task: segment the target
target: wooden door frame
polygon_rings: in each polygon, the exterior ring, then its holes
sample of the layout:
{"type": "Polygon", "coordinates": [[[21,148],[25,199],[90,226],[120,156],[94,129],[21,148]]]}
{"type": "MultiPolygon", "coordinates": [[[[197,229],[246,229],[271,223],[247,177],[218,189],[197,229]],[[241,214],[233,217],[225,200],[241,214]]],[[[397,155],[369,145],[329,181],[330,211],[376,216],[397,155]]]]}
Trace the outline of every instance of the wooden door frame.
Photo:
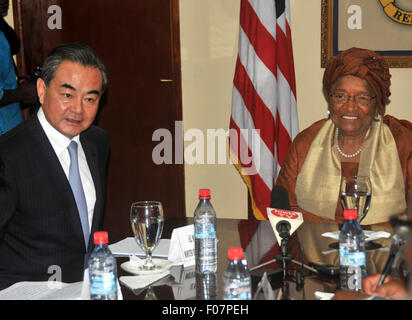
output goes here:
{"type": "MultiPolygon", "coordinates": [[[[174,91],[175,96],[174,99],[174,103],[176,114],[176,121],[183,121],[182,111],[183,107],[182,100],[182,88],[181,65],[180,35],[180,25],[179,4],[179,0],[170,0],[170,7],[172,26],[171,25],[172,37],[172,44],[173,66],[174,84],[175,82],[174,91]]],[[[178,180],[176,186],[178,193],[182,195],[182,199],[178,202],[182,207],[178,209],[180,213],[183,213],[182,217],[186,217],[186,207],[185,200],[186,196],[185,191],[185,178],[184,163],[178,166],[178,180]]],[[[183,135],[181,138],[183,139],[183,135]]]]}

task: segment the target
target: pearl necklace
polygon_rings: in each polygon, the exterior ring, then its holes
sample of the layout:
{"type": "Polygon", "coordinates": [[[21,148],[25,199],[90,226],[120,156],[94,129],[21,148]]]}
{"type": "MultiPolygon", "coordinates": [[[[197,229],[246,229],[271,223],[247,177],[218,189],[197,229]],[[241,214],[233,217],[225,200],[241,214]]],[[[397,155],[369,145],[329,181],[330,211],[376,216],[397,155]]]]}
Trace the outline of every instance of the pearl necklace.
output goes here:
{"type": "Polygon", "coordinates": [[[352,158],[358,155],[362,150],[362,146],[359,150],[352,154],[346,154],[341,150],[339,146],[338,135],[338,129],[336,129],[336,138],[337,142],[336,147],[339,154],[346,158],[352,158]]]}

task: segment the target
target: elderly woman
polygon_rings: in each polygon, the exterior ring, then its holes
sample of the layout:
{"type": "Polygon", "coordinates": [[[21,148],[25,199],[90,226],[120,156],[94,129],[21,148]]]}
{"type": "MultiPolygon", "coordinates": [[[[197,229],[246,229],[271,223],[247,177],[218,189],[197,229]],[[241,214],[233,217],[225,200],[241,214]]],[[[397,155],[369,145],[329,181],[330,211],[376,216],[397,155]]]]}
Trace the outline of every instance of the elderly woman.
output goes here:
{"type": "MultiPolygon", "coordinates": [[[[338,251],[330,252],[329,244],[337,240],[322,237],[323,232],[338,231],[343,223],[343,210],[339,197],[339,184],[342,176],[362,175],[370,177],[372,188],[372,197],[369,211],[361,223],[362,227],[374,230],[383,230],[393,233],[388,222],[391,216],[406,212],[406,199],[412,192],[412,131],[404,125],[407,121],[400,121],[390,116],[384,116],[386,106],[389,102],[390,73],[386,62],[381,56],[371,50],[352,48],[343,52],[331,60],[325,70],[323,80],[323,91],[328,104],[329,118],[318,121],[300,133],[293,142],[286,157],[276,183],[286,188],[289,194],[291,210],[302,212],[305,223],[296,231],[307,261],[312,262],[339,265],[338,251]]],[[[389,253],[381,250],[367,251],[367,268],[369,274],[381,272],[389,253]]],[[[390,246],[390,238],[376,241],[385,246],[390,246]]]]}

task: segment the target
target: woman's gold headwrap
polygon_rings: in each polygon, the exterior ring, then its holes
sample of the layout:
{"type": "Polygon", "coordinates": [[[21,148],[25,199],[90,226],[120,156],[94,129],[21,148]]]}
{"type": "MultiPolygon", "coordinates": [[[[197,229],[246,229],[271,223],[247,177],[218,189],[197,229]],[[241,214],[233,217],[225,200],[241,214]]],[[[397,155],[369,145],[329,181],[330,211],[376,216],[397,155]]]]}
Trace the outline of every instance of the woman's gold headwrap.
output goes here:
{"type": "Polygon", "coordinates": [[[377,107],[380,115],[384,115],[385,111],[385,106],[389,103],[390,89],[390,80],[391,76],[388,65],[384,58],[380,55],[373,51],[354,47],[346,50],[342,52],[331,60],[326,67],[323,78],[323,92],[326,99],[328,99],[331,89],[335,82],[342,76],[351,75],[364,79],[375,93],[377,97],[377,107]]]}

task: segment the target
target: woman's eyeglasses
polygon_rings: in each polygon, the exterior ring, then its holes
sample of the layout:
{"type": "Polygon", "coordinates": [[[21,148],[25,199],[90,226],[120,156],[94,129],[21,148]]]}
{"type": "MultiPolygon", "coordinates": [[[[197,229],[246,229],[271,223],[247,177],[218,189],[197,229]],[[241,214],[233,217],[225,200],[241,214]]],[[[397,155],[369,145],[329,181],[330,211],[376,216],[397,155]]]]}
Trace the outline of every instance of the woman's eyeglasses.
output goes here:
{"type": "Polygon", "coordinates": [[[359,105],[360,106],[368,106],[371,102],[376,96],[372,97],[368,95],[363,94],[359,94],[354,96],[348,95],[347,93],[341,92],[337,92],[330,94],[330,95],[332,103],[337,104],[343,104],[347,102],[353,97],[355,104],[359,105]]]}

